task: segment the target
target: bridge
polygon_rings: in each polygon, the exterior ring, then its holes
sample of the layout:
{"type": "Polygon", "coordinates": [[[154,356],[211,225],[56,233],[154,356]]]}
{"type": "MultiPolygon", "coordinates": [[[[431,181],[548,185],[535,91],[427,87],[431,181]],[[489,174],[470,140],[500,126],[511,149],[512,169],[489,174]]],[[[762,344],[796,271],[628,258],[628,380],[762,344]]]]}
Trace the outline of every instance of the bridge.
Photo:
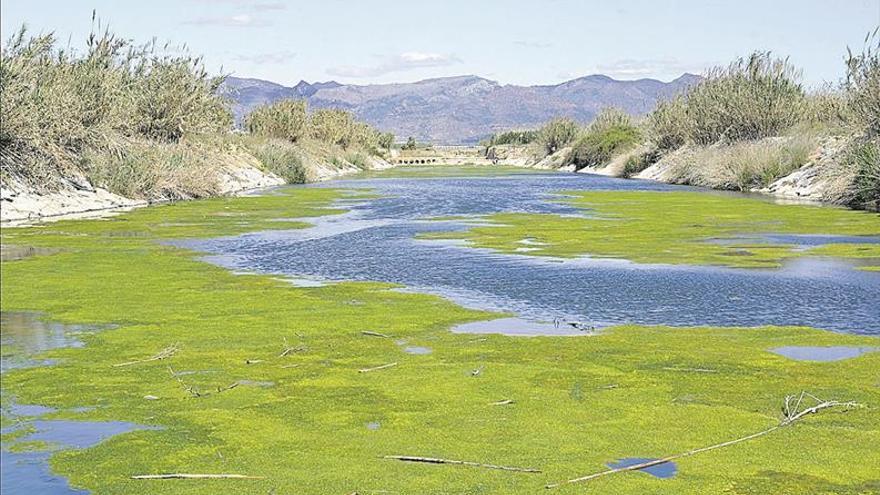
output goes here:
{"type": "Polygon", "coordinates": [[[478,146],[433,146],[426,148],[421,148],[413,150],[394,150],[390,161],[395,164],[408,165],[415,165],[438,164],[454,165],[473,164],[481,165],[492,164],[492,160],[486,158],[485,153],[485,148],[478,146]]]}

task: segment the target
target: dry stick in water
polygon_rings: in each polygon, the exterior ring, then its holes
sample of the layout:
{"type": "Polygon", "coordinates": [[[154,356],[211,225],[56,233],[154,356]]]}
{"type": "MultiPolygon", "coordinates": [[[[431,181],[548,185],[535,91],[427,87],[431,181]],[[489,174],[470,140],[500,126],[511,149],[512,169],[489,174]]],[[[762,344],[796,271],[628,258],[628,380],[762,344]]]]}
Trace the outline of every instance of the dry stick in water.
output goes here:
{"type": "Polygon", "coordinates": [[[384,369],[396,366],[399,364],[396,362],[392,362],[394,363],[390,363],[383,365],[375,367],[369,368],[360,369],[359,372],[362,373],[370,372],[384,369]]]}
{"type": "Polygon", "coordinates": [[[414,456],[392,455],[387,455],[382,458],[398,460],[406,462],[460,465],[508,471],[524,472],[529,473],[540,473],[541,470],[533,468],[525,468],[487,464],[469,461],[453,460],[448,459],[414,456]]]}
{"type": "Polygon", "coordinates": [[[177,473],[167,473],[169,474],[146,475],[137,475],[131,476],[131,479],[149,480],[172,479],[265,479],[263,477],[235,474],[199,474],[177,473]]]}
{"type": "Polygon", "coordinates": [[[175,344],[164,349],[152,357],[140,360],[136,360],[122,363],[114,364],[113,367],[122,367],[142,363],[166,359],[173,356],[179,349],[178,345],[175,344]]]}
{"type": "Polygon", "coordinates": [[[823,401],[806,392],[801,392],[794,408],[790,408],[790,402],[796,397],[787,395],[784,402],[784,418],[779,424],[767,429],[744,437],[670,456],[634,465],[612,469],[565,481],[546,485],[546,488],[554,488],[567,484],[582,482],[617,473],[638,470],[662,464],[681,458],[733,445],[765,435],[801,420],[807,415],[817,413],[822,410],[837,407],[855,407],[859,405],[854,402],[840,402],[835,400],[823,401]],[[798,411],[799,406],[805,397],[810,397],[818,402],[815,406],[798,411]]]}
{"type": "Polygon", "coordinates": [[[295,347],[289,346],[286,337],[284,340],[284,348],[279,357],[284,357],[289,355],[293,353],[303,352],[309,349],[304,345],[299,345],[295,347]]]}
{"type": "Polygon", "coordinates": [[[386,338],[390,338],[390,336],[385,334],[380,333],[371,331],[361,331],[362,335],[386,338]]]}

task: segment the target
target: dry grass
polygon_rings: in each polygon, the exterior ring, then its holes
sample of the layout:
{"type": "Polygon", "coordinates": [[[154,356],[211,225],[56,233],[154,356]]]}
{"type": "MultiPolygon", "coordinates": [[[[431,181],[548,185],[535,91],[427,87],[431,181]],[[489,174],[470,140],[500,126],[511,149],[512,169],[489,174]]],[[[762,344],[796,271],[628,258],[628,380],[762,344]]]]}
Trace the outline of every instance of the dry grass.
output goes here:
{"type": "Polygon", "coordinates": [[[684,152],[665,158],[670,161],[668,172],[668,176],[673,182],[722,189],[746,191],[756,188],[765,187],[775,180],[792,172],[807,162],[818,145],[818,139],[814,136],[784,137],[692,148],[684,152]]]}
{"type": "Polygon", "coordinates": [[[121,155],[115,155],[89,150],[83,155],[88,166],[87,175],[94,184],[126,197],[151,200],[168,199],[189,199],[214,196],[219,193],[218,177],[221,167],[222,151],[210,144],[184,142],[171,144],[141,141],[128,143],[121,155]]]}

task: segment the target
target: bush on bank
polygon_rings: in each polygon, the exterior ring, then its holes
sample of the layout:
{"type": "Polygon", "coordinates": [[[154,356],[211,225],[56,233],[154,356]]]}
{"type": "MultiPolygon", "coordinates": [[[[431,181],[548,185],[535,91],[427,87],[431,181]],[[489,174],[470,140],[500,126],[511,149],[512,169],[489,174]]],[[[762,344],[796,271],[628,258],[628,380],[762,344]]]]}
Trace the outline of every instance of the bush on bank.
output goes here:
{"type": "Polygon", "coordinates": [[[566,158],[565,164],[574,166],[577,171],[587,167],[599,167],[609,162],[615,156],[630,149],[638,143],[641,134],[629,115],[619,109],[607,108],[600,112],[594,121],[585,129],[574,143],[571,151],[566,158]]]}

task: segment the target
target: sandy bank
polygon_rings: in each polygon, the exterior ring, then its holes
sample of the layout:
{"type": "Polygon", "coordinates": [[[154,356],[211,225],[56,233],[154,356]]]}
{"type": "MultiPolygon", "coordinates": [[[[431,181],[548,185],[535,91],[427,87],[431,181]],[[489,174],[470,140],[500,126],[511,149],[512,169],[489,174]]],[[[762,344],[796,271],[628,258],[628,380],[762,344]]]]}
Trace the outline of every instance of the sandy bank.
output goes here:
{"type": "MultiPolygon", "coordinates": [[[[85,179],[64,179],[52,192],[42,192],[19,180],[8,178],[0,186],[0,222],[4,227],[65,219],[102,217],[139,207],[168,202],[165,198],[150,200],[128,198],[94,186],[85,179]]],[[[220,168],[217,178],[217,196],[231,196],[285,184],[285,180],[278,176],[260,169],[259,164],[250,155],[220,168]]],[[[333,164],[316,159],[304,161],[310,181],[320,181],[360,172],[364,169],[347,162],[333,164]]],[[[380,158],[370,157],[365,166],[369,171],[390,168],[392,164],[380,158]]]]}

